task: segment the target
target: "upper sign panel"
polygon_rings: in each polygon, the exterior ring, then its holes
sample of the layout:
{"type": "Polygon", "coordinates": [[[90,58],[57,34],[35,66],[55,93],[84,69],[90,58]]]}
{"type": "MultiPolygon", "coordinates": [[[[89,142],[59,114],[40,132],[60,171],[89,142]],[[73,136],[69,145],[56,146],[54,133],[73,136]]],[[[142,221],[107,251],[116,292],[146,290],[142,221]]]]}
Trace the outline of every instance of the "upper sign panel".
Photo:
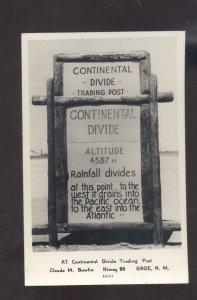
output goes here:
{"type": "Polygon", "coordinates": [[[98,62],[93,63],[64,63],[63,72],[63,95],[66,97],[75,97],[80,98],[84,97],[89,98],[101,98],[103,99],[108,98],[117,99],[123,97],[128,97],[135,96],[140,94],[140,81],[139,66],[139,62],[104,62],[102,63],[98,62]]]}

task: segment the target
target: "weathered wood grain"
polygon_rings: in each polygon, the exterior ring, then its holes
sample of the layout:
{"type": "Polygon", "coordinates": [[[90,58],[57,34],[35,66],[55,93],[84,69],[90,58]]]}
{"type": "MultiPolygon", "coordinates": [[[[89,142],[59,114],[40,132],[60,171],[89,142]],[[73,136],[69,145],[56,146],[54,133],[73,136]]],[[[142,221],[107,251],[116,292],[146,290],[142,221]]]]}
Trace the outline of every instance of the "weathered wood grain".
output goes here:
{"type": "Polygon", "coordinates": [[[63,63],[54,62],[54,96],[63,96],[63,63]]]}
{"type": "MultiPolygon", "coordinates": [[[[74,106],[97,105],[119,104],[120,105],[139,105],[146,104],[150,103],[150,99],[149,94],[145,94],[143,95],[132,97],[122,97],[119,99],[114,99],[106,97],[107,98],[87,98],[83,97],[79,98],[72,97],[56,96],[54,98],[54,102],[55,106],[65,106],[63,105],[70,107],[74,106]]],[[[172,102],[173,100],[173,94],[172,92],[168,92],[166,93],[159,93],[157,98],[157,102],[161,103],[172,102]]],[[[38,96],[36,95],[32,97],[32,104],[35,105],[45,105],[47,104],[47,100],[46,96],[38,96]]]]}
{"type": "MultiPolygon", "coordinates": [[[[66,118],[66,107],[56,105],[55,110],[55,160],[56,182],[56,190],[57,212],[57,218],[58,222],[67,222],[68,218],[68,207],[67,198],[68,194],[67,190],[68,174],[67,163],[68,165],[67,158],[67,147],[65,143],[67,139],[66,118]]],[[[54,91],[55,99],[63,96],[63,62],[56,62],[56,56],[54,56],[54,91]]]]}
{"type": "Polygon", "coordinates": [[[150,90],[149,82],[149,78],[151,71],[150,54],[148,53],[146,53],[146,57],[142,60],[141,60],[139,64],[140,72],[140,90],[141,94],[149,94],[150,90]]]}
{"type": "MultiPolygon", "coordinates": [[[[58,233],[63,233],[76,231],[95,230],[124,229],[135,229],[144,230],[142,229],[150,230],[154,230],[154,223],[125,223],[105,224],[73,224],[73,225],[65,223],[59,223],[57,227],[58,233]]],[[[180,223],[176,222],[168,221],[163,221],[162,226],[162,230],[171,231],[181,231],[181,227],[180,223]]],[[[32,229],[32,234],[35,235],[48,234],[48,225],[44,224],[46,225],[43,225],[37,226],[32,229]]]]}
{"type": "Polygon", "coordinates": [[[149,94],[150,90],[150,74],[151,70],[150,65],[150,57],[151,56],[147,55],[146,59],[140,62],[140,88],[142,95],[146,91],[148,94],[148,104],[141,105],[140,112],[140,127],[141,149],[141,174],[142,194],[142,198],[143,212],[144,222],[153,222],[153,207],[152,176],[152,162],[151,141],[151,137],[150,114],[150,98],[149,94]]]}
{"type": "Polygon", "coordinates": [[[54,92],[53,83],[54,85],[53,79],[49,79],[47,82],[47,118],[48,140],[48,220],[49,226],[48,224],[49,232],[49,245],[57,247],[58,242],[57,231],[56,205],[56,199],[55,176],[55,142],[54,119],[54,92]]]}
{"type": "Polygon", "coordinates": [[[154,214],[154,222],[155,226],[154,235],[154,243],[157,244],[163,244],[162,227],[161,203],[161,193],[160,170],[160,165],[159,148],[159,144],[158,121],[158,116],[157,93],[157,79],[155,75],[151,74],[150,79],[150,105],[151,127],[151,133],[152,155],[153,177],[153,192],[154,214]]]}
{"type": "Polygon", "coordinates": [[[67,147],[66,143],[67,139],[66,120],[66,108],[62,107],[55,107],[55,157],[56,179],[56,188],[57,210],[57,218],[59,222],[63,222],[61,221],[67,222],[68,217],[67,198],[68,194],[67,185],[68,180],[67,153],[67,147]]]}
{"type": "Polygon", "coordinates": [[[145,223],[146,222],[153,222],[153,187],[152,182],[153,178],[152,171],[152,155],[151,140],[151,136],[150,109],[150,105],[146,104],[141,106],[140,120],[141,126],[140,124],[141,131],[140,129],[141,135],[140,133],[141,143],[141,174],[142,194],[143,214],[145,223]]]}
{"type": "Polygon", "coordinates": [[[56,62],[64,62],[62,63],[71,62],[112,62],[125,61],[129,61],[138,62],[146,58],[148,52],[144,51],[131,51],[133,52],[123,53],[118,54],[116,53],[111,53],[95,55],[93,54],[85,54],[87,55],[79,54],[75,54],[71,55],[61,54],[56,55],[54,58],[56,62]]]}

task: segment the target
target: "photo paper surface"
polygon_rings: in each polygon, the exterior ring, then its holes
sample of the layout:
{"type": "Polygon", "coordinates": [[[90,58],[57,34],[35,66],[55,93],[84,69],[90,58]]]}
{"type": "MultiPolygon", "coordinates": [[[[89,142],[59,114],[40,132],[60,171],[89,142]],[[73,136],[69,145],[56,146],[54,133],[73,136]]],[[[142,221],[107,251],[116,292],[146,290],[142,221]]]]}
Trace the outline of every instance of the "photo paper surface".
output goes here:
{"type": "Polygon", "coordinates": [[[188,273],[186,223],[185,166],[184,83],[185,36],[184,32],[116,32],[112,33],[74,33],[22,34],[23,107],[24,218],[25,258],[25,285],[78,285],[188,283],[188,273]]]}

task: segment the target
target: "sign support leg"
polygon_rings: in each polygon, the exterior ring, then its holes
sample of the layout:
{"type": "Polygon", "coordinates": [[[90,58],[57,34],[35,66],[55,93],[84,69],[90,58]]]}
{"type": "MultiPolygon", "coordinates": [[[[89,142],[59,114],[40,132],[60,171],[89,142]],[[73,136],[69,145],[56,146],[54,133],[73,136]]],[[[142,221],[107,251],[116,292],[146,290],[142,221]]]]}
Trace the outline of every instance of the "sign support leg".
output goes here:
{"type": "Polygon", "coordinates": [[[48,141],[48,218],[49,240],[49,245],[55,247],[59,246],[58,245],[57,225],[56,208],[56,199],[55,176],[55,139],[54,116],[54,86],[53,79],[48,79],[47,84],[47,119],[48,141]]]}
{"type": "Polygon", "coordinates": [[[151,74],[150,77],[150,104],[151,126],[151,134],[152,154],[153,176],[153,192],[154,214],[154,244],[157,245],[163,245],[162,223],[161,204],[161,191],[160,172],[160,168],[159,147],[158,124],[158,116],[157,93],[157,79],[155,75],[151,74]]]}

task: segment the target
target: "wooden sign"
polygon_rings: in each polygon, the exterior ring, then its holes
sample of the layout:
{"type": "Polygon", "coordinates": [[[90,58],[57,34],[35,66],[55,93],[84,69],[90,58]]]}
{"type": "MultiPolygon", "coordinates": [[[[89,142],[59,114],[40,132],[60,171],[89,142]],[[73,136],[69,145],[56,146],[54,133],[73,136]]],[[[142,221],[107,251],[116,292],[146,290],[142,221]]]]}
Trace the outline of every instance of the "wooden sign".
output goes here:
{"type": "Polygon", "coordinates": [[[143,222],[142,203],[141,172],[140,119],[140,111],[139,107],[121,106],[108,106],[71,108],[67,110],[67,142],[68,164],[68,223],[101,223],[128,222],[143,222]]]}
{"type": "MultiPolygon", "coordinates": [[[[139,108],[132,108],[128,106],[104,106],[94,107],[90,106],[83,108],[73,108],[67,110],[67,134],[68,168],[69,177],[68,184],[68,223],[106,223],[143,221],[142,209],[141,188],[140,120],[140,112],[139,108]],[[128,153],[134,153],[129,156],[128,153]]],[[[139,95],[140,91],[140,86],[139,63],[129,62],[93,62],[87,63],[65,63],[63,67],[63,93],[65,97],[84,97],[91,98],[96,97],[101,99],[110,98],[114,99],[122,97],[139,95]]]]}
{"type": "Polygon", "coordinates": [[[139,63],[131,62],[92,62],[90,63],[64,63],[63,68],[63,95],[66,97],[86,97],[91,99],[95,97],[104,99],[109,98],[118,98],[128,96],[135,96],[140,94],[140,76],[139,63]]]}
{"type": "MultiPolygon", "coordinates": [[[[141,172],[140,127],[140,109],[136,107],[124,106],[103,106],[95,107],[89,106],[81,108],[71,108],[67,110],[67,142],[68,172],[69,176],[68,183],[68,223],[99,223],[130,222],[143,221],[142,205],[141,172]],[[132,152],[132,156],[127,154],[132,152]]],[[[97,98],[105,100],[107,98],[118,99],[122,97],[140,95],[140,72],[139,63],[133,62],[121,62],[92,62],[64,63],[63,68],[63,96],[79,98],[83,97],[90,98],[97,98]]]]}
{"type": "MultiPolygon", "coordinates": [[[[58,220],[67,223],[69,227],[92,226],[108,226],[112,223],[119,224],[141,223],[153,215],[151,200],[148,207],[141,202],[143,193],[142,186],[142,160],[146,160],[146,164],[149,168],[149,178],[151,178],[150,159],[144,150],[144,158],[141,154],[141,147],[143,139],[141,132],[141,119],[143,114],[137,102],[132,106],[115,102],[131,97],[135,100],[136,96],[147,92],[149,81],[149,54],[141,50],[141,52],[133,52],[128,55],[84,56],[75,57],[60,55],[55,56],[55,76],[54,80],[55,94],[59,103],[65,98],[72,108],[55,107],[56,137],[56,184],[58,207],[58,220]],[[95,101],[100,101],[99,106],[94,106],[95,101]],[[75,102],[80,107],[75,107],[75,102]]],[[[149,194],[147,201],[150,197],[152,189],[150,184],[145,192],[149,194]]],[[[146,136],[146,145],[150,144],[146,136]]],[[[143,127],[146,123],[146,118],[143,127]]]]}
{"type": "Polygon", "coordinates": [[[54,60],[54,78],[48,81],[47,97],[35,96],[32,103],[40,105],[47,104],[48,112],[48,172],[49,182],[48,199],[49,229],[49,241],[51,245],[57,245],[57,224],[63,224],[64,231],[99,229],[149,229],[154,230],[154,244],[163,244],[162,229],[161,202],[160,171],[158,134],[158,102],[169,102],[173,100],[173,93],[157,94],[157,77],[151,74],[150,65],[150,54],[144,51],[136,51],[124,54],[84,55],[55,55],[54,60]]]}

